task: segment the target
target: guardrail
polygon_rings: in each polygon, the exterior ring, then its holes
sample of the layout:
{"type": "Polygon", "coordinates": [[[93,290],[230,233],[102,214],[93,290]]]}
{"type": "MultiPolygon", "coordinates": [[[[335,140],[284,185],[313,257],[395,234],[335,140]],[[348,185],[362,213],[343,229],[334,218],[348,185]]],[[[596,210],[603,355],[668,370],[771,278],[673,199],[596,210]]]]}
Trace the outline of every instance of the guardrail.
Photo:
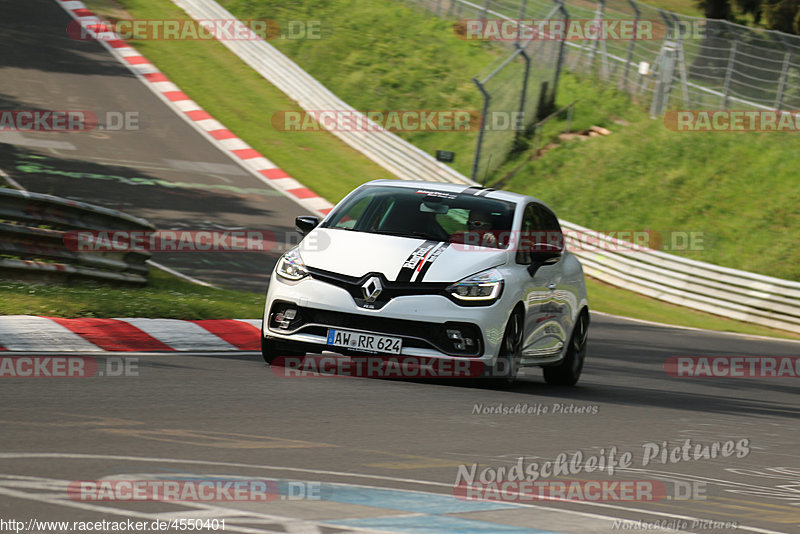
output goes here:
{"type": "Polygon", "coordinates": [[[800,283],[719,266],[661,252],[601,234],[572,223],[561,221],[570,250],[581,259],[586,274],[607,283],[667,302],[750,323],[800,333],[800,283]]]}
{"type": "Polygon", "coordinates": [[[145,251],[124,251],[100,252],[80,251],[78,247],[68,247],[70,231],[83,230],[109,231],[122,230],[154,231],[155,227],[145,220],[114,210],[48,195],[12,189],[0,188],[0,272],[13,278],[46,279],[92,279],[134,284],[146,284],[149,268],[146,263],[152,254],[145,251]]]}
{"type": "MultiPolygon", "coordinates": [[[[800,332],[800,283],[779,279],[691,260],[649,249],[591,251],[580,245],[580,235],[587,232],[598,234],[580,226],[562,220],[569,247],[581,260],[588,275],[607,283],[664,301],[730,318],[793,332],[800,332]]],[[[355,111],[293,62],[264,40],[222,40],[223,44],[307,111],[323,109],[355,111]]],[[[422,179],[470,184],[475,183],[394,134],[385,131],[332,132],[354,148],[402,179],[422,179]]],[[[236,19],[213,0],[172,0],[195,19],[236,19]]],[[[626,245],[612,237],[599,235],[600,240],[624,249],[626,245]]],[[[250,31],[242,24],[239,31],[250,31]]]]}

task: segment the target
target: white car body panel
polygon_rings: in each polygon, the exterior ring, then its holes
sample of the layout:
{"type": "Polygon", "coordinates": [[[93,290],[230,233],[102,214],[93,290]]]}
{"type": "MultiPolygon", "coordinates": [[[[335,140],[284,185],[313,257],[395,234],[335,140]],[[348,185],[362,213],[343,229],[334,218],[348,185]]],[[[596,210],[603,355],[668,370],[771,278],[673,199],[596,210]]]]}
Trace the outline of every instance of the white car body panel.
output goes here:
{"type": "MultiPolygon", "coordinates": [[[[532,278],[526,266],[518,263],[514,243],[508,249],[488,248],[435,242],[438,256],[427,267],[421,280],[414,274],[411,283],[439,284],[443,287],[496,266],[504,279],[503,292],[491,305],[463,306],[444,294],[424,294],[398,295],[384,303],[380,309],[368,309],[359,304],[349,290],[315,277],[313,268],[352,279],[360,279],[371,273],[380,273],[390,285],[394,283],[412,253],[431,240],[317,226],[301,242],[298,249],[303,263],[313,274],[298,281],[286,280],[273,271],[267,294],[263,324],[265,337],[278,340],[325,345],[325,339],[320,328],[315,335],[307,332],[286,332],[270,326],[270,311],[274,303],[289,303],[303,309],[331,312],[353,320],[347,328],[391,336],[397,333],[390,331],[377,331],[364,326],[373,318],[442,324],[447,322],[468,323],[479,328],[483,347],[481,354],[466,357],[427,347],[417,347],[404,343],[401,354],[456,359],[480,360],[489,367],[496,363],[506,326],[513,310],[521,308],[524,312],[521,364],[525,366],[550,365],[562,360],[579,313],[589,313],[582,268],[576,257],[565,250],[556,264],[540,266],[532,278]]],[[[466,194],[463,186],[435,183],[416,183],[382,180],[366,184],[346,197],[339,206],[366,187],[377,185],[466,194]]],[[[521,228],[525,206],[533,203],[542,204],[537,199],[503,191],[480,193],[486,198],[515,203],[512,234],[521,228]]],[[[336,212],[337,206],[321,224],[326,224],[336,212]]]]}
{"type": "MultiPolygon", "coordinates": [[[[300,248],[305,265],[349,276],[359,277],[370,272],[381,272],[390,280],[396,280],[401,269],[411,253],[427,240],[350,231],[340,229],[316,228],[305,239],[310,243],[300,248]]],[[[480,247],[470,247],[451,245],[444,250],[431,265],[424,277],[424,282],[453,282],[495,266],[506,263],[509,252],[505,250],[480,247]]]]}

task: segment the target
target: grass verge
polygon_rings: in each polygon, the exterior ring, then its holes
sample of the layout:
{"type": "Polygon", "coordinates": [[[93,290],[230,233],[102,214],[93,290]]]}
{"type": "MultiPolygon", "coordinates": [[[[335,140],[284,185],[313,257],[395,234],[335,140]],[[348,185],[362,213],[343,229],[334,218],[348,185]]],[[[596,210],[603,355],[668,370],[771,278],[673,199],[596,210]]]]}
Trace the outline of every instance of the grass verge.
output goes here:
{"type": "MultiPolygon", "coordinates": [[[[572,129],[598,125],[615,130],[614,136],[561,146],[540,160],[531,160],[531,152],[520,154],[500,169],[494,178],[505,176],[515,167],[521,168],[511,180],[510,189],[531,191],[554,206],[564,218],[592,227],[632,229],[649,221],[645,216],[674,229],[674,202],[686,200],[687,192],[665,199],[654,196],[646,181],[669,182],[669,166],[677,151],[690,149],[695,136],[663,132],[663,123],[652,121],[623,94],[565,72],[562,77],[559,103],[579,100],[572,129]],[[624,158],[625,151],[638,143],[643,132],[658,135],[657,141],[645,140],[647,147],[617,165],[616,150],[624,158]],[[635,190],[641,199],[626,193],[627,164],[640,179],[635,190]],[[663,143],[682,145],[658,156],[663,143]],[[566,166],[582,175],[561,175],[556,171],[566,166]],[[603,177],[618,179],[597,181],[598,169],[603,177]]],[[[139,41],[132,43],[187,93],[241,137],[308,186],[334,202],[366,179],[387,175],[328,133],[287,134],[272,130],[267,121],[252,121],[270,110],[298,109],[283,95],[216,42],[139,41]],[[309,168],[305,145],[313,143],[314,168],[309,168]],[[374,175],[352,175],[353,165],[360,165],[374,175]]],[[[377,41],[380,30],[367,39],[356,39],[355,32],[372,28],[368,23],[386,17],[383,4],[371,4],[372,13],[364,14],[365,0],[348,0],[347,9],[337,8],[353,24],[336,27],[329,39],[338,34],[343,41],[306,44],[292,41],[275,43],[295,60],[338,92],[340,97],[361,109],[373,109],[390,104],[396,109],[432,108],[429,97],[437,104],[466,105],[469,74],[481,69],[498,54],[494,49],[458,41],[451,46],[468,47],[457,62],[458,69],[447,69],[450,47],[440,48],[427,33],[423,40],[430,48],[421,58],[439,65],[424,69],[425,74],[415,74],[421,63],[413,59],[414,47],[400,49],[389,41],[395,34],[383,28],[385,41],[377,41]],[[406,75],[414,74],[412,85],[403,85],[406,75]],[[436,78],[447,70],[444,83],[436,78]],[[342,86],[336,84],[337,72],[342,86]],[[394,53],[395,61],[386,60],[394,53]]],[[[793,338],[790,334],[696,312],[592,281],[588,282],[592,309],[649,320],[717,330],[793,338]]],[[[129,16],[135,18],[166,19],[183,18],[183,13],[167,0],[89,0],[85,3],[105,17],[129,16]]],[[[388,2],[397,15],[387,20],[405,20],[405,26],[443,32],[442,21],[388,2]]],[[[320,18],[321,13],[298,6],[283,8],[275,3],[232,0],[224,3],[240,11],[254,5],[259,9],[273,8],[286,17],[320,18]]],[[[693,173],[693,166],[702,166],[709,146],[693,152],[701,162],[681,161],[684,173],[693,173]]],[[[565,126],[555,120],[545,132],[545,139],[565,126]]],[[[706,212],[700,211],[697,220],[708,223],[706,212]]],[[[258,10],[241,17],[257,18],[258,10]]]]}
{"type": "Polygon", "coordinates": [[[149,286],[142,288],[127,288],[87,282],[83,282],[66,285],[49,285],[4,281],[0,282],[0,315],[18,314],[63,317],[153,317],[192,320],[207,319],[260,318],[263,312],[264,295],[204,287],[184,281],[156,269],[151,269],[149,286]]]}

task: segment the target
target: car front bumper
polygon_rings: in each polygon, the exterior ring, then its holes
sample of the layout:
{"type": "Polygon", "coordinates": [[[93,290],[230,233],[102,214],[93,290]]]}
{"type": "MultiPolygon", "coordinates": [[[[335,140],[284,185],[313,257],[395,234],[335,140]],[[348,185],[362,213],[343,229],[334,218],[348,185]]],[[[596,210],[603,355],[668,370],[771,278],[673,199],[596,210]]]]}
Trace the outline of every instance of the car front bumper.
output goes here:
{"type": "Polygon", "coordinates": [[[492,365],[499,351],[508,315],[501,299],[490,306],[461,307],[443,295],[415,295],[394,297],[379,310],[360,308],[349,293],[343,288],[309,277],[296,282],[286,282],[274,273],[267,294],[264,317],[264,336],[304,344],[310,352],[327,351],[353,353],[327,344],[327,329],[332,328],[398,337],[404,341],[400,355],[481,361],[486,365],[492,365]],[[462,339],[472,339],[472,346],[463,341],[464,349],[456,349],[457,339],[452,339],[452,331],[458,331],[462,339]],[[276,317],[293,308],[297,310],[295,318],[290,321],[276,321],[276,317]]]}

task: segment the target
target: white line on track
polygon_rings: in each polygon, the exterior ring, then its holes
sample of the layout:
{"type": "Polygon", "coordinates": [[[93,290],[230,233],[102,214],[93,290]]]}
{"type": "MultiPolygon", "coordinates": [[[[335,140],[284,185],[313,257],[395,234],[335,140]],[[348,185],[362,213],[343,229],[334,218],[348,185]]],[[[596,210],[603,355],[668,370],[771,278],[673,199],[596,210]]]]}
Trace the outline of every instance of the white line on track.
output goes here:
{"type": "MultiPolygon", "coordinates": [[[[357,478],[397,482],[452,489],[453,485],[444,483],[405,478],[312,469],[227,462],[130,456],[116,455],[103,455],[64,453],[0,453],[0,459],[31,458],[52,458],[98,460],[112,460],[182,464],[195,464],[256,469],[286,471],[353,478],[357,478]]],[[[569,501],[575,504],[591,506],[668,518],[702,522],[704,520],[696,517],[648,510],[604,503],[569,501]]],[[[565,513],[585,517],[608,520],[620,519],[619,517],[579,511],[558,509],[546,506],[523,503],[506,503],[520,507],[533,508],[561,513],[565,513]]],[[[767,534],[787,534],[783,532],[748,526],[739,524],[736,530],[767,534]]],[[[547,500],[558,501],[561,499],[551,498],[547,500]]]]}

